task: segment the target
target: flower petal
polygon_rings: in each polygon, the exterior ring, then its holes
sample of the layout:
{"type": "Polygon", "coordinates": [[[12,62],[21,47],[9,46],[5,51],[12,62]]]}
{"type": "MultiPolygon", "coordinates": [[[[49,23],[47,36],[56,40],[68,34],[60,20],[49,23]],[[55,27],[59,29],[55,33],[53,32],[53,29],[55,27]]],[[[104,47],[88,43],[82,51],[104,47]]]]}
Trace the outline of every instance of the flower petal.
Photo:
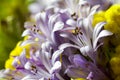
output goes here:
{"type": "Polygon", "coordinates": [[[20,45],[20,46],[24,46],[30,44],[36,44],[37,46],[38,42],[36,41],[30,40],[27,40],[23,41],[20,45]]]}
{"type": "Polygon", "coordinates": [[[26,50],[24,49],[19,57],[20,63],[23,67],[27,61],[26,54],[26,50]]]}
{"type": "Polygon", "coordinates": [[[53,32],[63,29],[64,25],[64,23],[60,21],[59,21],[55,23],[53,30],[53,32]]]}
{"type": "Polygon", "coordinates": [[[32,75],[28,75],[23,78],[20,80],[39,80],[40,76],[32,75]]]}
{"type": "Polygon", "coordinates": [[[94,29],[93,34],[93,42],[95,40],[103,27],[106,23],[107,22],[101,22],[97,24],[94,29]]]}
{"type": "Polygon", "coordinates": [[[76,24],[76,22],[72,19],[68,19],[66,22],[67,25],[71,26],[75,26],[76,24]]]}
{"type": "Polygon", "coordinates": [[[106,30],[102,30],[98,36],[94,41],[93,44],[93,48],[95,49],[98,41],[100,38],[109,36],[113,34],[112,32],[106,30]]]}
{"type": "Polygon", "coordinates": [[[27,29],[22,33],[22,37],[27,36],[31,34],[31,31],[28,29],[27,29]]]}
{"type": "Polygon", "coordinates": [[[79,49],[81,47],[68,43],[63,43],[65,44],[61,44],[59,47],[60,50],[64,50],[65,48],[72,47],[79,49]]]}
{"type": "Polygon", "coordinates": [[[65,32],[66,33],[61,33],[60,36],[67,38],[80,46],[82,45],[76,37],[76,36],[73,35],[73,34],[65,32]]]}
{"type": "Polygon", "coordinates": [[[64,50],[60,49],[62,50],[58,50],[53,53],[52,58],[52,62],[53,66],[56,60],[60,55],[60,53],[61,55],[64,50]]]}
{"type": "Polygon", "coordinates": [[[48,71],[50,71],[50,70],[52,66],[50,63],[49,59],[46,55],[49,53],[46,54],[45,52],[43,53],[44,52],[40,52],[40,57],[43,64],[48,71]]]}
{"type": "Polygon", "coordinates": [[[60,70],[62,65],[60,61],[56,61],[50,71],[50,74],[54,74],[53,73],[58,71],[59,70],[60,70]]]}
{"type": "Polygon", "coordinates": [[[81,53],[85,56],[89,56],[87,55],[91,53],[89,53],[92,48],[89,46],[84,46],[80,48],[81,53]]]}
{"type": "MultiPolygon", "coordinates": [[[[57,20],[59,18],[60,14],[55,14],[51,16],[50,17],[48,23],[49,25],[48,26],[50,31],[54,30],[53,29],[54,24],[57,20]]],[[[56,28],[57,28],[57,27],[56,26],[56,28]]]]}

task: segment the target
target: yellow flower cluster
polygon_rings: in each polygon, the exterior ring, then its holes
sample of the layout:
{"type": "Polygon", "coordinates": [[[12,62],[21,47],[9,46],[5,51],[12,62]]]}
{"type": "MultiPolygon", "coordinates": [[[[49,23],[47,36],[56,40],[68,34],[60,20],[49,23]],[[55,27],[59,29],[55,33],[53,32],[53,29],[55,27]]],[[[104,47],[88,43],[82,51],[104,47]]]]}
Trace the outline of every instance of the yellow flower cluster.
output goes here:
{"type": "MultiPolygon", "coordinates": [[[[9,58],[10,59],[6,60],[5,67],[7,69],[15,70],[14,66],[12,65],[13,61],[16,56],[20,56],[20,55],[25,48],[26,54],[26,58],[29,58],[30,54],[30,49],[33,48],[35,49],[38,48],[38,44],[33,44],[35,43],[31,44],[28,44],[24,46],[19,45],[24,41],[20,41],[19,41],[16,46],[11,52],[9,56],[9,58]]],[[[25,36],[27,37],[24,37],[24,40],[25,40],[29,37],[25,36]]],[[[36,41],[36,40],[35,39],[35,41],[36,41]]],[[[18,62],[19,64],[19,61],[18,62]]]]}
{"type": "Polygon", "coordinates": [[[115,75],[116,76],[113,76],[117,78],[114,80],[120,80],[120,67],[119,69],[120,65],[120,4],[114,4],[116,5],[112,5],[109,9],[105,11],[101,11],[95,14],[94,17],[93,22],[93,26],[94,26],[98,23],[102,21],[105,21],[106,23],[107,24],[103,27],[106,29],[114,33],[114,34],[110,39],[112,45],[114,46],[115,50],[114,49],[115,52],[111,55],[110,64],[112,70],[115,75]]]}
{"type": "Polygon", "coordinates": [[[116,47],[115,52],[117,53],[114,53],[110,61],[111,69],[112,69],[114,74],[117,76],[115,80],[120,80],[120,45],[116,47]]]}
{"type": "Polygon", "coordinates": [[[14,70],[15,69],[13,65],[12,67],[12,63],[14,59],[14,57],[19,56],[23,50],[24,48],[26,51],[27,55],[25,56],[29,57],[29,53],[30,45],[22,46],[20,46],[20,45],[22,41],[18,42],[18,43],[14,49],[12,50],[14,51],[11,51],[9,58],[6,62],[5,64],[5,68],[8,68],[14,70]]]}
{"type": "Polygon", "coordinates": [[[76,79],[70,79],[73,80],[86,80],[83,78],[78,78],[76,79]]]}
{"type": "Polygon", "coordinates": [[[112,6],[106,11],[101,11],[94,15],[93,26],[94,26],[99,22],[103,21],[107,22],[107,23],[104,28],[114,33],[116,33],[120,32],[120,5],[118,4],[116,4],[112,6]]]}

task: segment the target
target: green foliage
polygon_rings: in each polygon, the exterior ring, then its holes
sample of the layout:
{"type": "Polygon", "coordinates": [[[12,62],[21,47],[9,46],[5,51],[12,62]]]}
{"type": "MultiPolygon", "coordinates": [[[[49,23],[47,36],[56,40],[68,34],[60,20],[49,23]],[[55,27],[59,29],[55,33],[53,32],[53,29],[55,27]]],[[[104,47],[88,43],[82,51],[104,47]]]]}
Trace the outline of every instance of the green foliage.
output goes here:
{"type": "Polygon", "coordinates": [[[29,13],[27,7],[32,1],[33,3],[33,0],[1,0],[0,3],[0,11],[1,9],[0,14],[0,69],[4,68],[4,64],[6,59],[8,59],[8,56],[11,50],[13,49],[17,42],[21,39],[21,35],[24,29],[24,23],[27,19],[28,21],[29,13]]]}

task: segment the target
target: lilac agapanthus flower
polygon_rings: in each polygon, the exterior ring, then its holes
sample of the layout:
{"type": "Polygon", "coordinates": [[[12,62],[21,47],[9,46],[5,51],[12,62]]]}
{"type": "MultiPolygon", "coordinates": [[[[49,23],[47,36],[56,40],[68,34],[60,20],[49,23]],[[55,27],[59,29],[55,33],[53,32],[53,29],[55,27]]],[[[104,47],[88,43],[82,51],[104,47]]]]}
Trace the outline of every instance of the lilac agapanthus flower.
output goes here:
{"type": "Polygon", "coordinates": [[[99,56],[100,52],[98,50],[104,45],[104,41],[103,38],[110,36],[114,34],[109,31],[103,28],[106,23],[107,22],[101,22],[96,25],[93,29],[92,23],[93,15],[99,10],[108,8],[112,3],[111,1],[103,0],[99,1],[99,0],[87,0],[57,0],[59,1],[54,1],[55,6],[53,6],[42,9],[43,11],[39,12],[36,16],[34,16],[35,21],[31,22],[26,22],[25,24],[25,28],[26,28],[22,35],[23,37],[27,37],[27,39],[23,41],[20,45],[21,46],[30,45],[31,47],[29,51],[28,50],[29,56],[30,57],[26,57],[27,53],[25,48],[20,55],[14,57],[14,62],[13,60],[12,64],[15,68],[15,70],[12,70],[8,69],[0,71],[1,74],[0,77],[1,78],[9,80],[66,80],[77,79],[81,78],[89,80],[111,80],[110,76],[109,78],[109,73],[106,68],[99,64],[98,60],[102,60],[99,56]]]}

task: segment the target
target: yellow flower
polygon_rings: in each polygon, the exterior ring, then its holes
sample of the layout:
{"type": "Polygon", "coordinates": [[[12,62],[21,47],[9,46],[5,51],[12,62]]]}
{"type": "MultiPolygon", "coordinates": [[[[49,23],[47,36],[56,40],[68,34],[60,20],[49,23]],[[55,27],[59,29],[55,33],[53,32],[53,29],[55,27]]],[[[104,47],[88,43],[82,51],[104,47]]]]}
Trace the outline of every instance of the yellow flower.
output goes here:
{"type": "Polygon", "coordinates": [[[98,23],[102,21],[106,21],[107,23],[104,28],[114,33],[116,33],[120,32],[120,5],[118,4],[114,4],[116,5],[112,5],[107,11],[101,11],[95,14],[94,17],[93,22],[93,26],[94,26],[98,23]]]}
{"type": "Polygon", "coordinates": [[[105,17],[107,24],[105,27],[105,29],[107,29],[113,32],[114,33],[118,33],[120,30],[120,5],[116,4],[112,6],[111,5],[110,9],[108,9],[105,13],[105,17]]]}
{"type": "Polygon", "coordinates": [[[87,80],[83,78],[78,78],[76,79],[70,79],[73,80],[87,80]]]}
{"type": "Polygon", "coordinates": [[[20,45],[22,41],[19,41],[15,48],[14,47],[13,51],[11,51],[9,58],[6,62],[5,65],[6,70],[8,68],[14,70],[15,69],[13,65],[12,67],[12,63],[14,59],[14,57],[19,56],[23,50],[24,49],[26,49],[26,53],[27,53],[26,57],[29,57],[29,53],[30,45],[22,46],[20,46],[20,45]]]}
{"type": "Polygon", "coordinates": [[[120,75],[116,77],[115,80],[120,80],[120,75]]]}
{"type": "Polygon", "coordinates": [[[12,66],[12,63],[14,59],[13,57],[12,57],[8,59],[5,64],[5,68],[8,69],[8,68],[12,70],[15,70],[14,66],[12,66]]]}
{"type": "Polygon", "coordinates": [[[19,56],[22,50],[21,46],[20,48],[21,41],[19,42],[18,42],[15,48],[11,51],[10,55],[11,57],[15,56],[19,56]]]}
{"type": "Polygon", "coordinates": [[[10,55],[11,57],[18,56],[20,55],[24,48],[25,50],[26,48],[26,54],[27,52],[26,56],[29,57],[29,51],[31,46],[29,45],[31,44],[28,44],[24,46],[20,46],[20,44],[23,42],[21,41],[19,42],[18,43],[14,49],[15,50],[11,51],[10,55]]]}
{"type": "Polygon", "coordinates": [[[120,58],[118,57],[114,57],[112,58],[111,58],[110,62],[111,68],[113,71],[115,75],[120,75],[120,58]]]}
{"type": "Polygon", "coordinates": [[[15,48],[14,47],[13,51],[11,51],[9,58],[6,62],[5,65],[6,70],[8,68],[13,70],[14,68],[14,66],[12,66],[12,63],[14,59],[14,57],[19,56],[24,49],[26,50],[26,56],[28,59],[30,55],[29,54],[30,48],[33,47],[29,44],[28,44],[24,46],[20,46],[20,45],[22,42],[23,41],[19,41],[15,48]]]}
{"type": "Polygon", "coordinates": [[[115,49],[117,56],[116,54],[117,57],[120,56],[120,45],[118,45],[115,49]],[[118,54],[119,54],[119,55],[118,56],[118,54]]]}
{"type": "Polygon", "coordinates": [[[94,15],[93,24],[92,22],[93,26],[94,28],[96,24],[103,21],[106,21],[104,16],[105,12],[106,11],[101,11],[97,13],[94,15]]]}

